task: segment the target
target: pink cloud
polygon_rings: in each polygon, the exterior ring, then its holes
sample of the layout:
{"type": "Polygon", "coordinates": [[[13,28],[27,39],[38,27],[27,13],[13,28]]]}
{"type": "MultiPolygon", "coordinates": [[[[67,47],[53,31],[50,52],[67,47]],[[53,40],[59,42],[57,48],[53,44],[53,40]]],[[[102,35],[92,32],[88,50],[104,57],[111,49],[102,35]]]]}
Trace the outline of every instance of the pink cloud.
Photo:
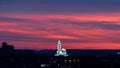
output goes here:
{"type": "MultiPolygon", "coordinates": [[[[6,21],[0,21],[0,32],[4,31],[9,32],[25,35],[24,36],[30,35],[29,36],[33,38],[28,38],[32,40],[31,42],[17,41],[15,41],[15,48],[24,48],[37,49],[41,48],[45,49],[49,48],[54,49],[56,45],[55,43],[58,41],[53,41],[59,39],[66,40],[64,46],[69,49],[74,48],[74,49],[81,48],[85,49],[87,48],[104,49],[115,49],[119,48],[120,42],[119,44],[120,36],[119,38],[120,31],[119,27],[120,23],[120,14],[84,14],[72,15],[66,14],[62,15],[56,14],[50,15],[41,15],[23,14],[7,14],[1,14],[0,16],[9,17],[13,19],[9,21],[5,20],[6,21]],[[45,39],[45,41],[43,42],[39,42],[34,39],[40,40],[45,39]],[[51,39],[54,40],[50,42],[46,41],[47,39],[51,39]],[[74,42],[72,42],[68,41],[70,40],[74,42]],[[15,18],[15,22],[14,20],[13,18],[15,18]],[[99,23],[103,23],[104,24],[101,24],[99,23]],[[118,28],[115,27],[116,25],[118,28]],[[98,24],[94,24],[97,23],[98,23],[98,24]],[[78,41],[81,40],[83,41],[78,41]],[[112,27],[113,25],[114,27],[112,27]],[[19,19],[21,20],[18,20],[19,19]],[[25,20],[22,20],[23,19],[25,20]],[[91,24],[88,24],[89,23],[91,24]],[[106,24],[107,23],[109,24],[106,24]]],[[[11,43],[13,42],[9,40],[6,40],[5,41],[9,41],[11,43]]],[[[0,35],[0,37],[3,36],[5,35],[0,35]]],[[[5,40],[1,40],[2,41],[4,41],[5,40]]]]}

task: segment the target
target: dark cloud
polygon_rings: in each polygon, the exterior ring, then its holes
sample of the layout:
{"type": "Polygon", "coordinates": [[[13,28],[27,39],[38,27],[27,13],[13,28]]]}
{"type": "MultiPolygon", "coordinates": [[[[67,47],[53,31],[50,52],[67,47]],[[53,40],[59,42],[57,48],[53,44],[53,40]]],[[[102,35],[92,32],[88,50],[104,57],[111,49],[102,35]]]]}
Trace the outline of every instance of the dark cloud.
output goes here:
{"type": "Polygon", "coordinates": [[[83,23],[75,23],[78,25],[85,27],[92,28],[96,28],[94,29],[98,28],[102,29],[105,30],[103,29],[108,30],[120,30],[120,25],[118,24],[113,23],[115,22],[106,22],[108,21],[104,22],[105,21],[101,22],[97,22],[91,21],[93,22],[89,22],[85,23],[87,22],[83,23]]]}
{"type": "MultiPolygon", "coordinates": [[[[52,43],[58,40],[58,38],[47,38],[44,36],[40,36],[39,38],[32,35],[26,34],[22,34],[13,32],[1,31],[0,32],[0,40],[8,41],[12,41],[17,42],[15,41],[20,42],[39,42],[43,43],[47,42],[48,43],[52,43]]],[[[119,40],[120,42],[120,38],[118,36],[120,35],[116,35],[114,34],[112,35],[97,35],[93,38],[85,38],[85,37],[81,35],[82,36],[78,35],[80,36],[74,36],[79,38],[77,39],[60,39],[65,41],[63,42],[70,43],[120,43],[119,40]]],[[[71,36],[73,35],[69,35],[69,34],[66,36],[71,36]]]]}
{"type": "Polygon", "coordinates": [[[18,23],[21,22],[19,23],[25,22],[23,23],[28,22],[32,22],[32,20],[24,19],[16,18],[6,17],[2,17],[1,15],[0,20],[0,22],[14,22],[18,23]]]}
{"type": "Polygon", "coordinates": [[[77,27],[75,28],[82,29],[80,28],[87,29],[95,29],[99,28],[105,30],[103,29],[108,30],[120,30],[120,25],[115,23],[113,20],[113,22],[111,21],[112,22],[104,21],[99,22],[95,21],[87,21],[89,22],[81,21],[74,21],[76,20],[72,21],[74,20],[62,19],[55,19],[57,18],[51,19],[39,20],[39,21],[28,19],[13,18],[7,17],[0,17],[0,22],[12,22],[13,23],[14,21],[15,24],[19,23],[23,23],[23,26],[21,27],[32,27],[34,29],[38,30],[51,31],[49,30],[56,31],[60,31],[60,28],[57,27],[57,25],[61,25],[64,24],[69,26],[74,25],[77,27]],[[41,26],[43,25],[47,27],[48,24],[54,24],[54,28],[49,29],[51,28],[48,29],[44,27],[41,26]],[[36,24],[31,24],[34,23],[36,24]],[[26,23],[28,24],[25,24],[26,23]]]}
{"type": "Polygon", "coordinates": [[[9,41],[14,41],[27,42],[43,42],[41,43],[45,42],[49,42],[47,43],[52,42],[54,42],[58,40],[59,39],[51,38],[47,38],[44,36],[36,37],[35,35],[27,34],[23,34],[14,32],[4,31],[0,31],[0,40],[9,41]]]}
{"type": "Polygon", "coordinates": [[[15,41],[30,41],[32,37],[29,37],[31,36],[26,34],[25,36],[25,34],[21,34],[13,32],[4,31],[0,31],[0,38],[1,36],[0,40],[4,40],[15,41]]]}
{"type": "Polygon", "coordinates": [[[52,42],[57,40],[55,39],[43,38],[41,35],[41,38],[35,37],[33,35],[27,34],[23,34],[12,32],[4,31],[0,31],[0,40],[9,41],[17,42],[15,41],[20,42],[43,42],[41,43],[45,42],[49,42],[47,43],[52,42]]]}
{"type": "MultiPolygon", "coordinates": [[[[110,30],[120,30],[120,25],[118,24],[111,23],[107,22],[93,22],[95,23],[91,23],[91,24],[94,28],[94,25],[97,29],[97,27],[100,28],[110,30]]],[[[89,24],[89,25],[90,25],[90,24],[89,24]]]]}
{"type": "Polygon", "coordinates": [[[76,25],[77,28],[77,26],[84,29],[86,28],[89,29],[95,29],[93,28],[97,29],[98,28],[108,30],[120,30],[120,25],[115,23],[113,20],[113,22],[111,21],[112,22],[108,21],[103,21],[99,22],[95,21],[86,21],[88,22],[82,21],[77,21],[73,20],[75,21],[63,19],[49,19],[51,20],[47,20],[47,21],[55,23],[63,24],[67,24],[70,25],[68,24],[75,25],[76,25]]]}

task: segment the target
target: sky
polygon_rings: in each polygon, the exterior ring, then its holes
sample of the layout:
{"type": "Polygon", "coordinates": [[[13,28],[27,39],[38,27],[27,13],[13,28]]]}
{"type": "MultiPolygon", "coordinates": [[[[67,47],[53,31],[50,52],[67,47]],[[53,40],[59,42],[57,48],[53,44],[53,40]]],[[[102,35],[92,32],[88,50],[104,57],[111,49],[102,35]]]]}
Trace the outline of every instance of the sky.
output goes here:
{"type": "Polygon", "coordinates": [[[8,42],[8,44],[12,44],[17,49],[56,49],[58,39],[59,41],[60,39],[62,43],[62,47],[68,49],[120,49],[120,0],[0,0],[0,43],[4,42],[8,42]]]}

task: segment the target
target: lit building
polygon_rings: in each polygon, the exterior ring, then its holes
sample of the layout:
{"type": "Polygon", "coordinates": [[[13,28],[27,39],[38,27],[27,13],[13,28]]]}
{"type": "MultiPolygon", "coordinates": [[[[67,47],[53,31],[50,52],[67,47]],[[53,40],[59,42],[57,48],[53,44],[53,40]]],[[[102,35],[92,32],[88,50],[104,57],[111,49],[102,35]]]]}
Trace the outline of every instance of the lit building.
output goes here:
{"type": "Polygon", "coordinates": [[[61,44],[60,39],[57,44],[57,50],[55,56],[68,56],[66,49],[65,49],[61,47],[61,44]]]}

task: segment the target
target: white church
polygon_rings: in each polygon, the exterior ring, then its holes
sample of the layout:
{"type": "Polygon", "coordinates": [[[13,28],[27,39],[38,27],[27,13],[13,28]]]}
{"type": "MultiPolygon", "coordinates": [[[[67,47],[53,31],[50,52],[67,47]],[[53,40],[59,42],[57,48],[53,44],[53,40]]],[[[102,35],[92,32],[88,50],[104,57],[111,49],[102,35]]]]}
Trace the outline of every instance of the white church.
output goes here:
{"type": "Polygon", "coordinates": [[[68,56],[66,49],[62,48],[61,45],[61,41],[59,39],[57,45],[57,50],[55,56],[68,56]]]}

